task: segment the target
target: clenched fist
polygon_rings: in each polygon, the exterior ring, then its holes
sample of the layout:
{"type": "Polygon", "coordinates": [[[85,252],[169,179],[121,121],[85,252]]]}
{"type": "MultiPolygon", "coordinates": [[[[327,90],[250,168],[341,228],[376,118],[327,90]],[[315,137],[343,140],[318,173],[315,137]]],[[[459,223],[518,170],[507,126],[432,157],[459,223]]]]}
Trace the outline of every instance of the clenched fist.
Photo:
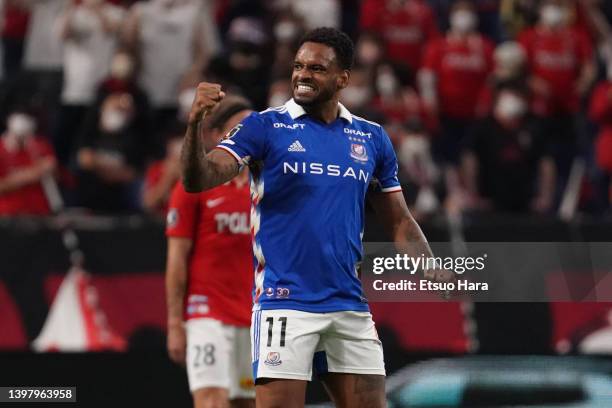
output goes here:
{"type": "Polygon", "coordinates": [[[211,111],[225,96],[225,93],[221,89],[221,85],[217,84],[203,82],[198,84],[198,85],[192,106],[189,116],[189,124],[195,124],[201,121],[204,115],[211,111]]]}

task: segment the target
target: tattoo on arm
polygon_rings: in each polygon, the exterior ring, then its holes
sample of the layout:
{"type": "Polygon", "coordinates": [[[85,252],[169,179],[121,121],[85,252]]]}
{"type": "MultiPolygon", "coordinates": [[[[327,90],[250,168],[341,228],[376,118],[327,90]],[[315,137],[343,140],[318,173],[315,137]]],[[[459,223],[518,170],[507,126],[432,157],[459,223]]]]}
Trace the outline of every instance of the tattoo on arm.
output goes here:
{"type": "Polygon", "coordinates": [[[239,166],[235,159],[224,153],[214,150],[207,154],[204,148],[203,142],[200,136],[201,121],[189,124],[185,136],[181,154],[182,180],[186,191],[192,193],[200,192],[207,189],[217,186],[229,180],[238,174],[239,170],[239,166]]]}

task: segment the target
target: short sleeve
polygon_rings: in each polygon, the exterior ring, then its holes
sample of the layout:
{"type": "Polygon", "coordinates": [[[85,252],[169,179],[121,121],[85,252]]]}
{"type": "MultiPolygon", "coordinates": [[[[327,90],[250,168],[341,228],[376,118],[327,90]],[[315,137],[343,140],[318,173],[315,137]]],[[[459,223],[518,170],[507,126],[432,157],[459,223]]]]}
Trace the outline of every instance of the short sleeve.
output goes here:
{"type": "Polygon", "coordinates": [[[248,165],[250,161],[257,161],[263,159],[265,140],[265,128],[260,114],[254,112],[247,117],[239,124],[231,130],[217,146],[217,148],[224,150],[231,154],[240,164],[248,165]]]}
{"type": "Polygon", "coordinates": [[[192,194],[185,191],[180,181],[174,187],[170,197],[166,222],[166,236],[170,237],[195,238],[196,225],[199,206],[199,193],[192,194]]]}
{"type": "Polygon", "coordinates": [[[398,163],[396,155],[389,137],[385,131],[381,128],[381,142],[377,157],[374,176],[378,183],[375,187],[375,191],[387,193],[390,192],[401,191],[401,188],[398,177],[398,163]]]}

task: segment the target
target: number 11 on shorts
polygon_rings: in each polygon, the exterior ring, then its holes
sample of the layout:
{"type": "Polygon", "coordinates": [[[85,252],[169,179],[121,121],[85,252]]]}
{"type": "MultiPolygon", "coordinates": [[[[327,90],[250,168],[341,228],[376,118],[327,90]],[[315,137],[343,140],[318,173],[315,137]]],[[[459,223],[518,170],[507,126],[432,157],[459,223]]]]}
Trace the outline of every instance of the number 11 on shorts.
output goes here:
{"type": "MultiPolygon", "coordinates": [[[[285,341],[287,321],[287,317],[279,317],[277,321],[281,322],[280,343],[279,342],[280,347],[285,347],[285,341]]],[[[268,328],[267,347],[271,347],[272,343],[274,319],[273,317],[269,317],[265,319],[268,324],[268,328]]]]}

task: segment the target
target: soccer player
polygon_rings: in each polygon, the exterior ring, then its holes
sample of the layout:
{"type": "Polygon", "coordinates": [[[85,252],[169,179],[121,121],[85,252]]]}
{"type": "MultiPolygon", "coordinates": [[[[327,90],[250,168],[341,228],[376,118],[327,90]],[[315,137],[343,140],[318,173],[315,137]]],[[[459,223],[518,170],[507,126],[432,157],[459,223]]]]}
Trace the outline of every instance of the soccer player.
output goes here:
{"type": "MultiPolygon", "coordinates": [[[[173,361],[187,365],[188,380],[196,408],[229,407],[229,399],[234,407],[254,407],[254,385],[251,373],[249,328],[251,313],[251,295],[253,284],[253,266],[249,223],[250,201],[247,172],[243,171],[232,180],[211,190],[198,194],[188,194],[178,182],[171,194],[167,219],[168,252],[167,261],[168,351],[173,361]]],[[[249,103],[241,97],[228,97],[214,109],[208,122],[203,143],[210,148],[214,147],[224,135],[251,112],[249,103]]]]}
{"type": "Polygon", "coordinates": [[[186,191],[198,192],[221,184],[235,176],[243,165],[250,166],[252,204],[251,219],[255,265],[254,303],[251,328],[254,376],[256,380],[256,402],[258,407],[300,407],[304,405],[306,384],[311,378],[314,364],[335,404],[342,407],[381,407],[385,405],[383,352],[358,277],[358,269],[362,254],[362,236],[364,225],[364,201],[369,184],[376,184],[372,203],[397,243],[410,244],[412,254],[432,256],[426,239],[408,211],[397,177],[397,161],[388,136],[380,125],[353,115],[339,101],[339,92],[348,85],[353,57],[353,44],[347,35],[335,29],[319,28],[306,34],[295,57],[292,78],[293,98],[284,105],[250,115],[227,135],[217,148],[207,153],[197,136],[197,130],[206,115],[225,95],[218,84],[200,83],[190,115],[182,153],[182,176],[186,191]]]}

